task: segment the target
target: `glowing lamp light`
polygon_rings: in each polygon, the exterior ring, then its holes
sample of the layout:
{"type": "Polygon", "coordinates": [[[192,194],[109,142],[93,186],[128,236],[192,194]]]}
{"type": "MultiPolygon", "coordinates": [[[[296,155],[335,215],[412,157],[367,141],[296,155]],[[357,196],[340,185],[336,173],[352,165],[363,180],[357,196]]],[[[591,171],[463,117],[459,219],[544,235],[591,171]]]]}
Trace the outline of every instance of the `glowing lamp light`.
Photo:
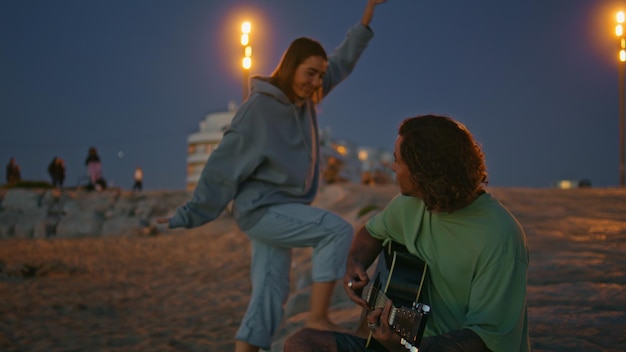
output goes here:
{"type": "Polygon", "coordinates": [[[359,150],[358,156],[359,160],[364,161],[368,159],[368,152],[366,151],[361,150],[360,152],[359,150]]]}
{"type": "MultiPolygon", "coordinates": [[[[251,23],[247,21],[246,21],[242,23],[242,27],[241,32],[245,34],[249,34],[251,31],[251,23]]],[[[622,15],[623,17],[623,14],[622,15]]]]}
{"type": "Polygon", "coordinates": [[[251,61],[252,51],[250,41],[251,23],[248,21],[244,21],[241,26],[241,44],[244,48],[244,57],[242,60],[242,66],[245,70],[249,70],[252,64],[251,61]]]}
{"type": "Polygon", "coordinates": [[[568,180],[561,180],[557,182],[557,187],[561,189],[571,189],[573,188],[573,184],[572,181],[568,180]]]}
{"type": "Polygon", "coordinates": [[[625,82],[624,71],[626,68],[624,64],[626,61],[626,39],[624,36],[624,30],[623,25],[625,21],[625,15],[623,11],[616,12],[616,18],[617,24],[615,28],[615,33],[619,39],[619,43],[620,47],[618,56],[619,60],[619,74],[618,72],[619,80],[619,118],[620,124],[619,133],[620,145],[619,149],[620,159],[620,175],[619,179],[621,188],[625,186],[626,157],[624,144],[625,116],[626,115],[625,108],[624,92],[625,90],[625,82]]]}
{"type": "Polygon", "coordinates": [[[251,68],[251,57],[244,57],[242,61],[242,67],[247,70],[251,68]]]}
{"type": "Polygon", "coordinates": [[[243,21],[241,27],[241,38],[240,42],[244,50],[244,54],[241,62],[243,70],[243,89],[242,100],[245,100],[249,94],[248,89],[248,77],[252,64],[251,55],[252,57],[251,41],[250,37],[251,29],[251,23],[248,21],[243,21]]]}

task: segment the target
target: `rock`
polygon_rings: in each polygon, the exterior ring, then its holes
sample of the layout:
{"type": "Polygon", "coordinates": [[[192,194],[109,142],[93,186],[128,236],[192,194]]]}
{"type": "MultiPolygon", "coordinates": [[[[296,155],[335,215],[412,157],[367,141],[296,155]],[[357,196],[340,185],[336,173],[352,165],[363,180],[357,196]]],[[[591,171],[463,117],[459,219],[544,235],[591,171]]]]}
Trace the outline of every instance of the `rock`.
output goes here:
{"type": "Polygon", "coordinates": [[[19,213],[14,210],[5,210],[0,211],[0,239],[10,238],[14,236],[15,226],[19,213]]]}
{"type": "Polygon", "coordinates": [[[31,190],[16,188],[7,191],[1,205],[3,209],[12,210],[17,210],[24,211],[39,208],[40,204],[40,200],[44,192],[45,191],[39,190],[31,190]]]}
{"type": "Polygon", "coordinates": [[[101,234],[103,237],[123,235],[128,234],[137,230],[141,228],[141,224],[140,220],[134,217],[123,216],[121,217],[114,217],[108,220],[105,220],[102,224],[101,234]]]}
{"type": "Polygon", "coordinates": [[[91,236],[96,236],[101,234],[101,228],[103,220],[99,215],[92,211],[88,211],[84,212],[74,212],[69,214],[61,219],[56,229],[56,233],[57,237],[63,237],[68,238],[91,236]]]}
{"type": "Polygon", "coordinates": [[[37,235],[40,237],[41,233],[40,229],[47,216],[47,210],[42,208],[32,208],[21,212],[17,216],[13,233],[13,237],[18,238],[33,238],[36,227],[37,229],[37,235]]]}
{"type": "Polygon", "coordinates": [[[82,190],[36,189],[16,189],[2,190],[0,213],[0,238],[37,238],[129,235],[152,236],[162,232],[154,224],[156,218],[171,216],[177,208],[191,198],[191,191],[168,191],[124,192],[118,189],[110,189],[99,192],[90,192],[82,190]]]}

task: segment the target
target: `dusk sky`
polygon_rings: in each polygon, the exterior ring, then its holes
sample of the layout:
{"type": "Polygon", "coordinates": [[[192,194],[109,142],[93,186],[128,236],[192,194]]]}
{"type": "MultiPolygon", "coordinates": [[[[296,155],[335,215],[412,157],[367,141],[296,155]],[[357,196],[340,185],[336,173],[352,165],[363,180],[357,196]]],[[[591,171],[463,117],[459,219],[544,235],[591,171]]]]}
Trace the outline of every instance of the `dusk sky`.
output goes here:
{"type": "MultiPolygon", "coordinates": [[[[64,159],[67,166],[66,186],[75,186],[81,176],[86,175],[85,160],[89,146],[97,147],[102,160],[104,177],[112,184],[130,190],[135,166],[144,168],[144,189],[184,189],[186,173],[187,136],[196,131],[207,113],[227,110],[229,100],[240,104],[242,93],[240,22],[252,21],[252,74],[269,75],[292,40],[303,35],[319,40],[329,52],[343,40],[346,30],[360,19],[366,0],[258,0],[254,1],[210,0],[4,0],[0,2],[0,161],[4,167],[13,155],[21,167],[23,180],[48,180],[47,166],[55,155],[64,159]]],[[[590,179],[594,187],[619,186],[619,135],[618,42],[614,32],[616,10],[626,10],[626,1],[600,0],[391,0],[377,7],[371,26],[375,35],[352,75],[329,95],[319,107],[319,126],[330,128],[335,138],[392,151],[399,123],[406,117],[430,113],[449,115],[467,125],[485,150],[490,187],[551,187],[557,179],[590,179]]]]}

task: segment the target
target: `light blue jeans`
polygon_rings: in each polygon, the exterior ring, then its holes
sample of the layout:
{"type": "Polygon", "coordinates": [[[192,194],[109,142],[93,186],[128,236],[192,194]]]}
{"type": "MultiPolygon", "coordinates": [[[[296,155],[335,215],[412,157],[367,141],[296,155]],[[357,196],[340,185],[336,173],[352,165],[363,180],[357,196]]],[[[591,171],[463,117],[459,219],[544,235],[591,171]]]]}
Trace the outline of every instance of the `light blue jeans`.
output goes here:
{"type": "Polygon", "coordinates": [[[245,232],[251,240],[252,248],[251,276],[252,292],[248,307],[235,338],[266,350],[270,348],[272,337],[280,325],[284,312],[284,305],[289,295],[292,248],[301,247],[313,247],[312,264],[312,280],[318,282],[330,282],[342,278],[345,272],[347,254],[353,238],[353,228],[348,222],[336,214],[326,210],[297,203],[286,204],[271,206],[263,217],[250,229],[245,232]]]}

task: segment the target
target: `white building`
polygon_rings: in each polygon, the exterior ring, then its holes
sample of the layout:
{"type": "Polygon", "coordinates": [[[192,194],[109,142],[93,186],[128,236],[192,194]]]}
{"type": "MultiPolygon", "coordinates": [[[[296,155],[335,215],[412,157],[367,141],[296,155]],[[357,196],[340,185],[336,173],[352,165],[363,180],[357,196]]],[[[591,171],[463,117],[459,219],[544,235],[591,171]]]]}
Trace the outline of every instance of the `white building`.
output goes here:
{"type": "Polygon", "coordinates": [[[193,190],[199,179],[204,166],[211,153],[217,146],[221,140],[224,132],[229,126],[235,114],[237,107],[235,103],[231,101],[228,106],[228,111],[211,113],[206,115],[203,121],[199,122],[199,131],[188,136],[187,140],[188,146],[186,186],[188,190],[193,190]]]}

